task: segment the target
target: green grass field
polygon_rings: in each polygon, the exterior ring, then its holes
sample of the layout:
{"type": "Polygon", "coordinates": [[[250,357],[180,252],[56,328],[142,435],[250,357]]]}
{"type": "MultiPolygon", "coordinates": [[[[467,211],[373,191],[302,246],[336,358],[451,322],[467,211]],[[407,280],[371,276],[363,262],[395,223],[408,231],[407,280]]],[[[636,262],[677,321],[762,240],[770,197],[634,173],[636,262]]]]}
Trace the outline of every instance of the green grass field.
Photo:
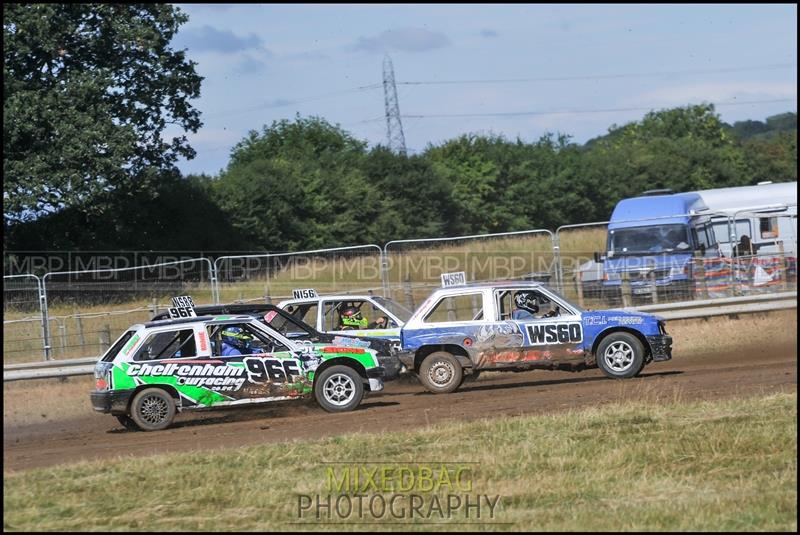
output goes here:
{"type": "MultiPolygon", "coordinates": [[[[224,451],[123,459],[4,474],[4,529],[8,531],[53,530],[273,530],[320,529],[353,530],[396,529],[487,529],[457,515],[438,526],[420,523],[396,525],[407,520],[389,518],[395,525],[368,523],[375,518],[351,518],[351,524],[317,524],[306,516],[298,527],[298,494],[327,494],[325,461],[411,463],[470,463],[471,494],[501,495],[491,526],[492,530],[766,530],[797,531],[797,394],[776,394],[744,399],[690,403],[654,400],[556,414],[448,424],[407,433],[350,435],[305,443],[295,442],[224,451]]],[[[432,496],[420,491],[426,501],[432,496]]]]}

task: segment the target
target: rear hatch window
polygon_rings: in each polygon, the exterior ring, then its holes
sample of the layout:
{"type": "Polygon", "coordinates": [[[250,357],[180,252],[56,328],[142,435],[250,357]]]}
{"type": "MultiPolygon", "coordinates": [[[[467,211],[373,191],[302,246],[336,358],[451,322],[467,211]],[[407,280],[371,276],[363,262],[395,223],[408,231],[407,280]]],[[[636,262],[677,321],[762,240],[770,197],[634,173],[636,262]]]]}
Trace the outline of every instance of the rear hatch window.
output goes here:
{"type": "Polygon", "coordinates": [[[136,331],[131,330],[124,333],[104,354],[100,360],[104,362],[109,362],[113,361],[114,357],[121,351],[124,346],[130,339],[134,335],[136,331]]]}

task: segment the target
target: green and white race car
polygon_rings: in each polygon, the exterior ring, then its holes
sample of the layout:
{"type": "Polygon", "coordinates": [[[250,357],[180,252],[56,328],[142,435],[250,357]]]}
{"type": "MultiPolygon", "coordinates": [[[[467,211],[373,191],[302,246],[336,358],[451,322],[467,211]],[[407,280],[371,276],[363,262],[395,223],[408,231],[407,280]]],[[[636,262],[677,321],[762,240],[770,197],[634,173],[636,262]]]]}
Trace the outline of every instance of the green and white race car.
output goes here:
{"type": "Polygon", "coordinates": [[[379,364],[374,350],[362,347],[348,347],[292,341],[251,316],[230,315],[179,318],[133,325],[111,347],[95,366],[96,389],[89,394],[95,411],[113,414],[126,428],[150,431],[168,428],[179,410],[225,407],[314,396],[321,407],[330,412],[351,411],[359,405],[366,391],[382,391],[384,370],[379,364]]]}
{"type": "Polygon", "coordinates": [[[307,290],[294,290],[295,298],[279,302],[277,306],[296,318],[312,326],[321,332],[346,336],[380,338],[397,342],[399,348],[400,330],[413,313],[392,299],[370,295],[318,295],[314,289],[307,290]]]}

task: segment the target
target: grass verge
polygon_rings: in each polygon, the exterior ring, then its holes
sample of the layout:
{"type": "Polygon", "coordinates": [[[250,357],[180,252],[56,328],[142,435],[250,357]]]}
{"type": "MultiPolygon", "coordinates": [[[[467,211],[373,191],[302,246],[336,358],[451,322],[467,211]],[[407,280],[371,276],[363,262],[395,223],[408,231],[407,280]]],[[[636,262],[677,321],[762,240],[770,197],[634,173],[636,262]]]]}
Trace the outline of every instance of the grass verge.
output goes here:
{"type": "MultiPolygon", "coordinates": [[[[776,394],[742,399],[684,404],[632,403],[550,415],[447,424],[407,433],[349,435],[306,443],[295,442],[231,450],[106,461],[4,474],[4,530],[274,530],[321,529],[354,530],[382,528],[432,529],[585,530],[796,530],[796,465],[797,455],[796,394],[776,394]],[[298,494],[328,494],[326,471],[332,466],[322,461],[372,462],[369,469],[393,462],[437,468],[444,461],[451,467],[469,462],[470,495],[502,496],[492,519],[466,519],[462,511],[451,518],[385,518],[377,525],[374,517],[349,517],[350,524],[317,524],[311,515],[298,520],[298,494]],[[435,527],[422,521],[444,523],[435,527]]],[[[433,495],[414,489],[428,504],[433,495]]],[[[379,494],[369,489],[366,496],[379,494]]]]}

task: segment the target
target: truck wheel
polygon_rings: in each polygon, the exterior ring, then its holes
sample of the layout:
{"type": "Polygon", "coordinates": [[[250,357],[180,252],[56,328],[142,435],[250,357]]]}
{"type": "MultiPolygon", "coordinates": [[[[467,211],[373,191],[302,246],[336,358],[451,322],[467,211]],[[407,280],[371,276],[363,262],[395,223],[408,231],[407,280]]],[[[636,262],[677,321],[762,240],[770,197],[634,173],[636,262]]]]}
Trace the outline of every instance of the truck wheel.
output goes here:
{"type": "Polygon", "coordinates": [[[139,428],[144,431],[151,431],[166,429],[172,422],[176,413],[176,408],[174,400],[170,394],[161,388],[148,388],[141,391],[133,398],[130,411],[132,419],[139,428]]]}
{"type": "Polygon", "coordinates": [[[640,341],[634,335],[624,332],[616,332],[604,337],[597,349],[596,358],[599,367],[607,377],[620,379],[633,377],[641,371],[644,365],[644,349],[640,341]]]}
{"type": "Polygon", "coordinates": [[[139,431],[140,429],[133,420],[130,416],[124,415],[119,415],[115,417],[121,425],[128,431],[139,431]]]}
{"type": "Polygon", "coordinates": [[[450,353],[443,351],[439,351],[430,354],[423,361],[420,367],[419,376],[421,382],[425,388],[434,393],[449,393],[454,391],[461,385],[463,376],[463,370],[457,359],[450,353]]]}
{"type": "Polygon", "coordinates": [[[314,389],[315,398],[320,406],[328,412],[345,412],[354,410],[360,403],[364,395],[363,379],[353,368],[342,365],[336,365],[324,370],[315,380],[314,389]]]}

